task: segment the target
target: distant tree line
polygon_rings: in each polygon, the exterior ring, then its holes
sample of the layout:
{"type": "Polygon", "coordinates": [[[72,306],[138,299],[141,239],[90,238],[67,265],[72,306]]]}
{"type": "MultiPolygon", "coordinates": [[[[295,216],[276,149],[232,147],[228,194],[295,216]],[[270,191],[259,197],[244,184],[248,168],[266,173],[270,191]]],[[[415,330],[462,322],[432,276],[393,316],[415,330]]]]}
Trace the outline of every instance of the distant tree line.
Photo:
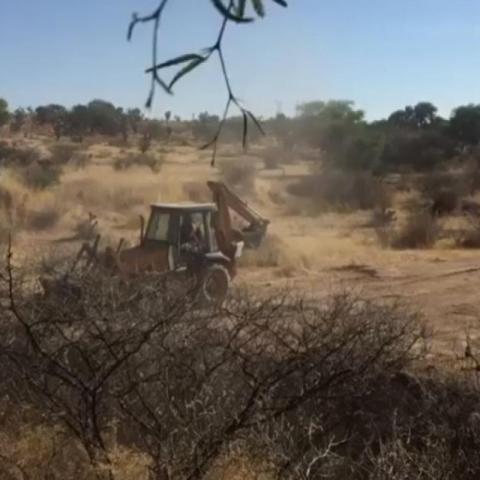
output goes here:
{"type": "Polygon", "coordinates": [[[9,123],[13,132],[21,130],[27,119],[31,121],[34,125],[51,127],[55,136],[58,140],[63,136],[72,136],[82,138],[86,136],[95,134],[112,136],[121,135],[126,139],[130,133],[137,134],[147,123],[151,134],[156,135],[168,133],[168,127],[171,116],[171,111],[165,112],[165,118],[163,122],[153,120],[147,121],[139,108],[134,108],[125,110],[107,101],[96,99],[85,105],[81,104],[76,105],[69,109],[59,104],[51,104],[39,106],[34,110],[30,108],[26,109],[18,108],[10,113],[8,109],[8,103],[0,98],[0,126],[9,123]]]}
{"type": "MultiPolygon", "coordinates": [[[[318,152],[318,158],[336,168],[355,170],[367,170],[377,173],[408,170],[425,171],[445,165],[460,156],[474,154],[480,142],[480,105],[470,104],[455,108],[449,118],[442,118],[433,103],[423,102],[395,111],[384,120],[367,122],[363,111],[356,108],[354,102],[341,100],[313,101],[299,105],[295,116],[290,117],[280,114],[273,118],[263,120],[264,129],[278,144],[285,156],[299,146],[311,148],[318,152]]],[[[169,111],[165,112],[163,119],[146,119],[139,108],[124,109],[104,100],[94,100],[85,105],[80,104],[69,108],[56,104],[38,106],[35,110],[19,108],[10,113],[6,100],[0,99],[0,126],[9,124],[12,131],[19,131],[28,119],[34,125],[50,127],[57,139],[66,136],[82,138],[89,135],[121,135],[126,140],[129,135],[143,134],[155,139],[168,139],[172,131],[172,122],[182,126],[182,131],[187,131],[201,145],[209,143],[216,134],[222,118],[204,111],[191,120],[183,121],[169,111]]],[[[242,116],[227,118],[221,133],[221,140],[227,142],[241,142],[244,123],[242,116]]],[[[262,135],[256,128],[248,131],[248,142],[253,143],[259,140],[262,135]]]]}
{"type": "Polygon", "coordinates": [[[442,118],[433,104],[428,102],[421,102],[394,112],[384,120],[370,122],[366,121],[363,111],[356,109],[352,101],[334,101],[324,102],[318,101],[303,104],[298,107],[296,117],[292,119],[279,115],[274,119],[270,120],[271,130],[285,148],[292,148],[299,143],[320,149],[322,160],[335,167],[352,170],[369,170],[377,173],[408,170],[427,171],[446,164],[460,155],[473,153],[480,142],[480,105],[466,105],[455,108],[449,119],[442,118]]]}

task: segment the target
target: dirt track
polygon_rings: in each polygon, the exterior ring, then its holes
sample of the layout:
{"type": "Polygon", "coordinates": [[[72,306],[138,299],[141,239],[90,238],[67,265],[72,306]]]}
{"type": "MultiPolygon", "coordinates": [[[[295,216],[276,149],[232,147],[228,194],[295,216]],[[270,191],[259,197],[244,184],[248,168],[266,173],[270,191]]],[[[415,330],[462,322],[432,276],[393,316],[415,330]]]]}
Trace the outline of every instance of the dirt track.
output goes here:
{"type": "Polygon", "coordinates": [[[288,288],[318,297],[330,292],[344,289],[373,298],[396,299],[407,303],[424,314],[428,325],[434,335],[433,353],[450,358],[454,355],[462,355],[465,347],[465,339],[467,332],[474,339],[477,335],[477,331],[480,326],[479,292],[480,272],[480,256],[471,253],[468,257],[448,259],[449,252],[432,259],[424,258],[417,254],[413,258],[405,251],[405,259],[397,258],[395,264],[349,263],[323,267],[319,265],[316,270],[304,271],[286,278],[274,269],[266,270],[250,270],[242,272],[241,278],[246,284],[261,286],[267,290],[288,288]]]}

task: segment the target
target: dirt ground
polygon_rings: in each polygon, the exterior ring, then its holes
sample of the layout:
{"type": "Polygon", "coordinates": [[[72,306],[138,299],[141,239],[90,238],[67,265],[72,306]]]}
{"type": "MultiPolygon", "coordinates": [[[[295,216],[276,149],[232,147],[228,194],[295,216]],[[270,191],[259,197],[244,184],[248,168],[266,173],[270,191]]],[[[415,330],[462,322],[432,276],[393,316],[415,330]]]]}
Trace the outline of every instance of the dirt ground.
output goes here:
{"type": "MultiPolygon", "coordinates": [[[[314,216],[305,215],[292,198],[284,194],[286,186],[300,176],[309,174],[307,163],[297,162],[278,170],[265,170],[255,148],[245,155],[237,145],[223,147],[216,164],[229,161],[254,163],[257,169],[254,187],[240,195],[271,221],[268,238],[259,251],[247,253],[235,284],[268,291],[287,288],[316,298],[339,289],[352,289],[362,295],[403,300],[423,312],[434,335],[434,353],[449,358],[463,352],[466,332],[470,330],[473,337],[479,324],[478,285],[480,278],[480,251],[446,248],[409,251],[394,251],[380,248],[372,227],[368,227],[368,213],[325,213],[314,216]]],[[[155,147],[152,154],[163,156],[164,163],[158,174],[145,167],[133,167],[124,171],[116,171],[112,166],[114,159],[122,154],[120,148],[102,144],[87,147],[92,160],[84,169],[67,168],[58,186],[40,193],[26,191],[12,174],[4,173],[1,181],[19,196],[28,196],[29,207],[34,209],[55,208],[60,214],[60,220],[53,228],[43,231],[22,231],[15,235],[14,247],[20,256],[37,258],[50,252],[69,251],[78,248],[79,240],[75,234],[75,226],[86,218],[89,212],[97,217],[105,243],[115,243],[122,237],[133,244],[139,234],[138,214],[148,215],[148,204],[155,201],[209,200],[205,180],[219,178],[221,168],[210,166],[210,153],[200,151],[193,147],[155,147]]]]}

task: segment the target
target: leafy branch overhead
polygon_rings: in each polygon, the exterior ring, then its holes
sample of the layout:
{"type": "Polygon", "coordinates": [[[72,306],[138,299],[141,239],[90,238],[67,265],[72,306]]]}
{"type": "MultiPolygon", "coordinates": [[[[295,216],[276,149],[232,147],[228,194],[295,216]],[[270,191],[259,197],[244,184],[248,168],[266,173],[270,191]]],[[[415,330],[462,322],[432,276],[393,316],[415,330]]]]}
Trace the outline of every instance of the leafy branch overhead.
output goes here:
{"type": "MultiPolygon", "coordinates": [[[[215,161],[218,141],[231,107],[234,105],[239,111],[243,118],[242,144],[245,149],[247,144],[249,121],[261,132],[264,133],[259,121],[251,111],[242,106],[232,88],[223,51],[223,39],[228,22],[233,22],[237,24],[244,24],[253,22],[256,17],[265,17],[265,0],[210,0],[211,4],[222,17],[220,28],[214,43],[210,46],[196,53],[186,53],[164,61],[158,61],[158,35],[160,24],[165,8],[170,0],[161,0],[157,8],[149,14],[142,16],[134,13],[128,29],[128,40],[131,40],[135,27],[140,23],[153,23],[152,46],[152,64],[145,72],[151,76],[150,91],[145,105],[148,109],[152,106],[157,86],[169,94],[173,94],[173,87],[185,76],[215,56],[219,59],[222,75],[227,91],[227,98],[222,118],[214,137],[203,148],[213,148],[212,165],[215,161]],[[176,70],[170,81],[166,81],[159,73],[176,66],[176,70]]],[[[288,3],[284,0],[270,0],[274,3],[286,8],[288,3]]]]}

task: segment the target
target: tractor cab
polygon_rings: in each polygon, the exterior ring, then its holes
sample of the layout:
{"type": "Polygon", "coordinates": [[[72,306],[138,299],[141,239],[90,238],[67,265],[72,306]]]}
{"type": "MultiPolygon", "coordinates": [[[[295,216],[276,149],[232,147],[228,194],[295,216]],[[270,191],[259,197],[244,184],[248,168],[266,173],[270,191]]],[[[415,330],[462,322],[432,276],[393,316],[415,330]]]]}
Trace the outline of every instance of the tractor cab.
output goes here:
{"type": "Polygon", "coordinates": [[[146,249],[163,249],[168,250],[169,268],[174,269],[184,265],[187,259],[191,254],[208,255],[219,253],[213,224],[213,218],[217,207],[213,204],[153,204],[145,232],[142,236],[142,246],[146,249]]]}
{"type": "Polygon", "coordinates": [[[216,263],[224,264],[231,274],[234,275],[234,256],[239,256],[242,244],[236,245],[237,255],[227,256],[219,246],[217,240],[217,231],[215,225],[217,210],[216,205],[212,203],[198,204],[151,204],[150,216],[145,226],[142,220],[141,237],[139,246],[119,251],[117,258],[118,267],[125,273],[139,273],[147,271],[158,272],[177,271],[187,269],[205,269],[209,264],[216,263]]]}

